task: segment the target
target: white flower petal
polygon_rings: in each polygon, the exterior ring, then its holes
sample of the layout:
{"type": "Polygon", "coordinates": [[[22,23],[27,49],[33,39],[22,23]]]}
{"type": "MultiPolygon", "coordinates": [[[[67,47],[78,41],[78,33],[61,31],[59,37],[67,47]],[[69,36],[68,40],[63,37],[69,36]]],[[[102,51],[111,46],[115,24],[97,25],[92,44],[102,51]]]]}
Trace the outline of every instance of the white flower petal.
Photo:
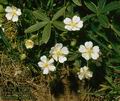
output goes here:
{"type": "Polygon", "coordinates": [[[63,46],[63,44],[61,43],[57,43],[55,46],[56,48],[61,49],[63,46]]]}
{"type": "Polygon", "coordinates": [[[19,17],[22,13],[21,12],[21,9],[17,9],[16,13],[19,17]]]}
{"type": "Polygon", "coordinates": [[[80,80],[84,79],[84,76],[79,74],[78,77],[80,80]]]}
{"type": "Polygon", "coordinates": [[[54,63],[54,61],[52,57],[48,62],[50,64],[54,63]]]}
{"type": "Polygon", "coordinates": [[[43,74],[48,74],[49,73],[49,69],[47,68],[46,67],[43,71],[43,74]]]}
{"type": "Polygon", "coordinates": [[[43,67],[44,63],[42,62],[38,62],[38,66],[41,67],[43,67]]]}
{"type": "Polygon", "coordinates": [[[58,61],[58,57],[56,55],[52,55],[53,59],[56,61],[58,61]]]}
{"type": "Polygon", "coordinates": [[[4,16],[6,16],[7,20],[11,20],[13,15],[11,14],[13,13],[8,13],[4,16]]]}
{"type": "Polygon", "coordinates": [[[84,66],[83,69],[85,71],[87,71],[89,68],[86,66],[84,66]]]}
{"type": "Polygon", "coordinates": [[[83,26],[83,21],[80,21],[77,25],[78,28],[82,28],[83,26]]]}
{"type": "Polygon", "coordinates": [[[60,63],[64,63],[67,59],[66,57],[62,56],[61,57],[60,55],[59,60],[60,63]]]}
{"type": "Polygon", "coordinates": [[[84,53],[83,52],[82,57],[88,61],[90,58],[90,57],[88,53],[84,53]]]}
{"type": "Polygon", "coordinates": [[[77,27],[72,27],[72,31],[76,31],[81,29],[77,27]]]}
{"type": "Polygon", "coordinates": [[[73,16],[72,21],[76,23],[79,23],[80,19],[81,18],[77,16],[73,16]]]}
{"type": "Polygon", "coordinates": [[[12,12],[12,7],[8,6],[7,6],[5,10],[5,12],[10,12],[8,13],[12,12]]]}
{"type": "Polygon", "coordinates": [[[84,45],[80,45],[79,50],[79,52],[84,53],[82,52],[86,52],[86,49],[84,45]]]}
{"type": "Polygon", "coordinates": [[[65,29],[69,30],[67,31],[72,31],[72,26],[68,25],[65,25],[65,29]]]}
{"type": "Polygon", "coordinates": [[[17,22],[18,20],[18,16],[16,15],[14,15],[12,19],[13,22],[17,22]]]}
{"type": "Polygon", "coordinates": [[[65,18],[63,22],[66,24],[70,24],[71,23],[71,19],[69,18],[65,18]]]}
{"type": "Polygon", "coordinates": [[[92,53],[91,55],[92,59],[96,60],[99,56],[99,54],[97,53],[92,53]]]}
{"type": "Polygon", "coordinates": [[[85,47],[88,48],[92,48],[93,47],[93,43],[90,41],[86,42],[85,43],[85,47]]]}
{"type": "Polygon", "coordinates": [[[66,56],[69,52],[67,47],[63,47],[61,50],[63,54],[64,53],[66,56]]]}
{"type": "Polygon", "coordinates": [[[55,71],[56,69],[56,67],[52,65],[50,66],[49,67],[50,72],[51,71],[55,71]]]}
{"type": "Polygon", "coordinates": [[[100,51],[99,47],[98,46],[94,46],[93,48],[93,52],[97,52],[96,53],[100,51]]]}
{"type": "Polygon", "coordinates": [[[44,54],[43,56],[41,56],[40,60],[45,63],[47,62],[47,58],[44,54]]]}

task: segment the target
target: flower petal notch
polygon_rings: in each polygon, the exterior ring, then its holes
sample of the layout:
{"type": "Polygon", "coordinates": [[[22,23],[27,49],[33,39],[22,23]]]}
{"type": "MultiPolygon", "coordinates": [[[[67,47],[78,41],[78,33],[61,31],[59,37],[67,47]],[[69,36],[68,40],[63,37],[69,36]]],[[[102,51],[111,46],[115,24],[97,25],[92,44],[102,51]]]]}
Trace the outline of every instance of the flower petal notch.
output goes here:
{"type": "Polygon", "coordinates": [[[63,44],[62,43],[58,43],[53,47],[51,48],[50,53],[53,58],[55,61],[59,61],[61,63],[65,63],[63,62],[67,61],[67,59],[66,55],[70,54],[69,53],[69,51],[67,47],[63,47],[63,44]]]}
{"type": "Polygon", "coordinates": [[[65,26],[65,30],[66,29],[69,31],[76,31],[80,30],[83,26],[83,21],[80,20],[80,17],[75,15],[75,17],[74,15],[72,19],[68,18],[65,18],[63,22],[64,22],[65,26]]]}
{"type": "Polygon", "coordinates": [[[80,45],[79,50],[80,53],[82,53],[82,57],[88,61],[88,60],[92,58],[94,60],[98,59],[99,57],[100,50],[98,46],[93,46],[93,43],[90,41],[87,42],[86,41],[84,45],[80,45]]]}
{"type": "Polygon", "coordinates": [[[80,68],[80,70],[77,74],[79,79],[81,80],[85,79],[89,79],[93,76],[93,72],[91,72],[87,66],[83,66],[85,67],[80,68]]]}
{"type": "Polygon", "coordinates": [[[21,9],[19,9],[13,6],[12,7],[8,6],[7,6],[5,10],[6,14],[5,16],[7,19],[8,20],[12,20],[10,21],[17,22],[18,21],[18,17],[22,14],[21,11],[21,9]]]}
{"type": "Polygon", "coordinates": [[[52,64],[54,63],[54,59],[53,58],[49,59],[44,55],[42,56],[41,56],[40,60],[42,60],[38,62],[38,66],[43,70],[43,74],[48,74],[50,70],[51,71],[55,71],[56,69],[56,67],[52,64]]]}

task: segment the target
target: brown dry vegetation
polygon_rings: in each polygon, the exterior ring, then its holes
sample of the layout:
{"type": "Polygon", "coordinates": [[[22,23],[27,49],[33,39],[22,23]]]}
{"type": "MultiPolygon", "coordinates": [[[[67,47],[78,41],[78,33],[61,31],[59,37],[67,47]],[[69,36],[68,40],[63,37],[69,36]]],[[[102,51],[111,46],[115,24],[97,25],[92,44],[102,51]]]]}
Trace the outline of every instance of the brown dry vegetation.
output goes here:
{"type": "MultiPolygon", "coordinates": [[[[12,59],[6,55],[2,52],[0,54],[0,86],[6,85],[4,86],[11,86],[15,87],[19,85],[26,85],[30,87],[29,92],[31,92],[30,99],[25,99],[27,100],[22,99],[14,100],[2,99],[2,97],[1,96],[0,101],[103,101],[103,98],[99,97],[100,98],[88,94],[90,91],[90,89],[81,89],[81,91],[79,91],[83,93],[78,94],[74,92],[69,90],[68,84],[65,84],[63,90],[65,91],[59,95],[52,93],[52,95],[50,89],[48,85],[47,79],[46,77],[42,75],[38,75],[34,77],[33,77],[31,72],[28,67],[25,66],[21,63],[12,59]],[[58,96],[53,96],[56,95],[58,96]]],[[[0,95],[4,94],[5,93],[1,91],[0,95]]],[[[59,86],[58,89],[60,89],[59,86]]],[[[57,90],[57,87],[56,88],[57,90]]]]}

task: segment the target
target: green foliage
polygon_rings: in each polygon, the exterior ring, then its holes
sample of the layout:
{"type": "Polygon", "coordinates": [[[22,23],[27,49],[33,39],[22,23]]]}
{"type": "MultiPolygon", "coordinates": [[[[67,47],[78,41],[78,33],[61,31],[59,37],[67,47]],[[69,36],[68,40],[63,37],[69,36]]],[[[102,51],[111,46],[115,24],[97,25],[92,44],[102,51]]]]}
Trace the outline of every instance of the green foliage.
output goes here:
{"type": "Polygon", "coordinates": [[[86,61],[81,58],[81,54],[78,51],[78,47],[85,42],[91,40],[94,44],[99,46],[101,51],[99,60],[94,61],[90,60],[87,64],[94,73],[93,73],[95,77],[91,80],[89,80],[93,87],[102,88],[96,92],[105,96],[108,100],[114,99],[120,95],[120,81],[115,81],[120,78],[119,74],[120,66],[120,24],[119,20],[120,18],[120,0],[113,1],[115,0],[19,0],[20,5],[14,0],[8,1],[10,0],[0,0],[0,24],[2,24],[0,32],[0,37],[1,47],[5,46],[4,50],[8,49],[13,50],[12,55],[16,56],[16,54],[24,54],[26,57],[20,61],[24,61],[25,65],[30,65],[30,70],[32,70],[33,74],[37,75],[41,73],[41,70],[39,69],[37,64],[39,60],[40,56],[44,55],[48,56],[49,51],[54,44],[58,43],[62,43],[68,47],[70,52],[67,58],[68,61],[63,64],[55,63],[57,66],[57,72],[49,74],[56,79],[60,74],[61,76],[60,80],[66,76],[70,77],[73,73],[76,79],[77,73],[82,66],[86,65],[86,61]],[[63,20],[68,17],[71,18],[75,15],[79,16],[83,23],[83,27],[78,31],[68,31],[65,29],[65,25],[63,22],[63,20]],[[21,9],[22,14],[19,18],[19,22],[13,23],[12,21],[8,21],[5,16],[6,12],[5,11],[6,5],[13,5],[21,9]],[[28,39],[32,40],[34,44],[34,47],[30,49],[25,48],[25,41],[28,39]],[[103,74],[105,72],[102,77],[97,77],[95,73],[103,74]],[[7,37],[10,35],[14,36],[15,33],[15,37],[10,39],[7,37]],[[93,83],[100,79],[101,80],[97,86],[96,83],[93,83]],[[6,28],[3,33],[2,28],[6,28]],[[113,73],[113,71],[117,71],[117,73],[113,73]],[[64,72],[61,73],[62,69],[64,72]],[[104,70],[102,71],[103,66],[104,70]],[[15,25],[14,27],[11,25],[15,25]]]}

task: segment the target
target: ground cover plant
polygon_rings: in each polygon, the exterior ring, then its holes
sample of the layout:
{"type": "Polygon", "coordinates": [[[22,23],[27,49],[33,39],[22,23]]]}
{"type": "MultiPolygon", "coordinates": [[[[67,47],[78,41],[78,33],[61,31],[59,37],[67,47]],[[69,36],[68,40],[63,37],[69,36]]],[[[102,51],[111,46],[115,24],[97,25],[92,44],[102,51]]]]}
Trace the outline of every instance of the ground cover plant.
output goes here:
{"type": "Polygon", "coordinates": [[[16,92],[10,94],[14,94],[14,98],[9,96],[9,97],[3,93],[0,94],[1,98],[0,99],[4,101],[9,99],[23,101],[34,101],[32,100],[39,101],[120,101],[120,35],[120,23],[119,19],[120,13],[120,0],[0,0],[0,62],[0,87],[2,91],[4,88],[8,87],[7,91],[10,91],[9,86],[14,88],[16,92]],[[19,91],[19,88],[25,85],[29,86],[30,93],[29,97],[25,97],[23,92],[19,91]]]}

